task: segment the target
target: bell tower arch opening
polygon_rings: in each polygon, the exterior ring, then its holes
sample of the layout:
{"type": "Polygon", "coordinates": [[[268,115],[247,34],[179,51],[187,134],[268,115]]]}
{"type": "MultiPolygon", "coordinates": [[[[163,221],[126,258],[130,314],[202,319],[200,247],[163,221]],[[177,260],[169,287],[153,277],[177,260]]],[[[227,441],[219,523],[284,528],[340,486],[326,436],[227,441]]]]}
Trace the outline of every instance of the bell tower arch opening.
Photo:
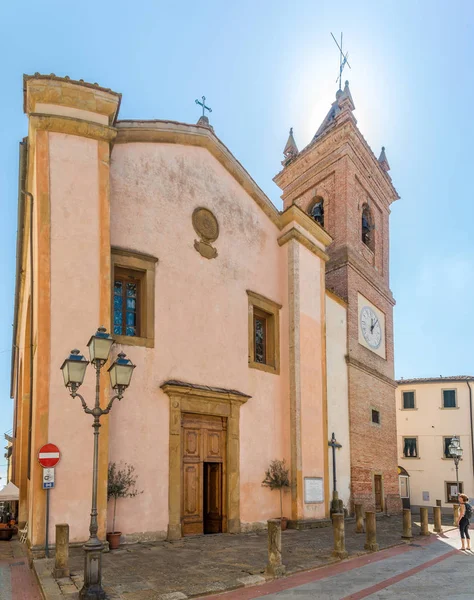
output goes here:
{"type": "Polygon", "coordinates": [[[322,227],[324,227],[324,199],[320,196],[315,196],[315,197],[308,207],[308,214],[322,227]]]}

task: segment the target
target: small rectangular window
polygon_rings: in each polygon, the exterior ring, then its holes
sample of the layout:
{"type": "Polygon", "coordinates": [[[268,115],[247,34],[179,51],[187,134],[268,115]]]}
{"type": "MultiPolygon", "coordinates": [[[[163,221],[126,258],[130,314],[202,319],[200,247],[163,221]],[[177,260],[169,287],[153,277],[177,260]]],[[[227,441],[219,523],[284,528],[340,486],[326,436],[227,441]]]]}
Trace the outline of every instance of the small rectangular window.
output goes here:
{"type": "Polygon", "coordinates": [[[443,390],[443,408],[456,408],[456,390],[443,390]]]}
{"type": "Polygon", "coordinates": [[[446,498],[446,503],[458,503],[458,493],[464,493],[463,482],[459,482],[459,492],[457,489],[457,482],[445,482],[446,498]]]}
{"type": "Polygon", "coordinates": [[[378,424],[380,424],[380,413],[378,410],[372,409],[372,422],[378,424]]]}
{"type": "Polygon", "coordinates": [[[113,247],[111,253],[112,281],[111,316],[113,337],[118,343],[128,345],[138,345],[152,348],[154,344],[154,322],[155,268],[157,259],[149,255],[113,247]]]}
{"type": "Polygon", "coordinates": [[[403,454],[405,458],[417,458],[418,456],[417,441],[417,437],[404,437],[403,440],[403,454]]]}
{"type": "Polygon", "coordinates": [[[404,391],[403,394],[403,409],[414,409],[415,407],[415,392],[413,391],[404,391]]]}
{"type": "Polygon", "coordinates": [[[279,330],[279,312],[282,306],[257,293],[247,290],[248,297],[249,319],[249,367],[277,374],[279,373],[280,365],[279,330]]]}
{"type": "Polygon", "coordinates": [[[451,443],[452,437],[444,437],[444,457],[447,458],[452,458],[450,453],[449,451],[449,447],[451,443]]]}

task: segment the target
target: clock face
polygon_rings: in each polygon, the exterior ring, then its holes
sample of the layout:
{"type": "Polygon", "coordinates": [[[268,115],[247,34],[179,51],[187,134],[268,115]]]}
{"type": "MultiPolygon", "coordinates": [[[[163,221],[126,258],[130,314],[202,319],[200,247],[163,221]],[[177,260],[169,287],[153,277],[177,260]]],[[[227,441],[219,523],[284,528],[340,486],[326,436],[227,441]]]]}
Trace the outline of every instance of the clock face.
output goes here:
{"type": "Polygon", "coordinates": [[[363,337],[369,346],[374,349],[378,349],[380,347],[382,339],[382,331],[379,319],[376,313],[369,306],[364,306],[361,311],[360,316],[360,324],[363,337]]]}

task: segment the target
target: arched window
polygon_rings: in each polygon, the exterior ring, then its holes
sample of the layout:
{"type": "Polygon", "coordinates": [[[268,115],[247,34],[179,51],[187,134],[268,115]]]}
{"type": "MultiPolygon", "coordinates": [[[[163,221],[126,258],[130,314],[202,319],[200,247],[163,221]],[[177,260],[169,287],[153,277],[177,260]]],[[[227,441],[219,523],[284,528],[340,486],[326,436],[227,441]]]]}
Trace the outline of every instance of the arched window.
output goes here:
{"type": "Polygon", "coordinates": [[[375,238],[374,231],[375,227],[372,212],[368,204],[364,204],[362,209],[361,230],[361,234],[363,243],[367,245],[374,253],[375,250],[375,238]]]}
{"type": "Polygon", "coordinates": [[[312,203],[310,205],[308,210],[308,214],[322,227],[324,227],[324,201],[322,197],[316,196],[312,203]]]}

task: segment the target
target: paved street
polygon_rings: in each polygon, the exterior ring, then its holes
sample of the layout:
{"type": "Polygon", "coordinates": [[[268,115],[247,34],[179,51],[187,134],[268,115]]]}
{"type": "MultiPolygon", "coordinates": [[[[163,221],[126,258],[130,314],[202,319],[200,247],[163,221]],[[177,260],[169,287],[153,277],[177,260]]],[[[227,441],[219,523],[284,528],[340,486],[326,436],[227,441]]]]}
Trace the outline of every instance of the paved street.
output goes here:
{"type": "Polygon", "coordinates": [[[412,544],[388,549],[376,554],[366,556],[308,572],[294,575],[285,579],[279,579],[255,588],[239,590],[219,596],[220,600],[249,600],[263,596],[272,599],[285,600],[289,599],[354,600],[369,599],[440,600],[448,597],[452,600],[465,600],[474,598],[474,554],[456,550],[460,547],[458,531],[452,530],[438,538],[433,537],[421,541],[417,538],[412,544]]]}
{"type": "Polygon", "coordinates": [[[32,571],[30,570],[26,556],[25,547],[21,545],[17,541],[9,542],[0,541],[0,600],[42,600],[38,585],[32,571]]]}

